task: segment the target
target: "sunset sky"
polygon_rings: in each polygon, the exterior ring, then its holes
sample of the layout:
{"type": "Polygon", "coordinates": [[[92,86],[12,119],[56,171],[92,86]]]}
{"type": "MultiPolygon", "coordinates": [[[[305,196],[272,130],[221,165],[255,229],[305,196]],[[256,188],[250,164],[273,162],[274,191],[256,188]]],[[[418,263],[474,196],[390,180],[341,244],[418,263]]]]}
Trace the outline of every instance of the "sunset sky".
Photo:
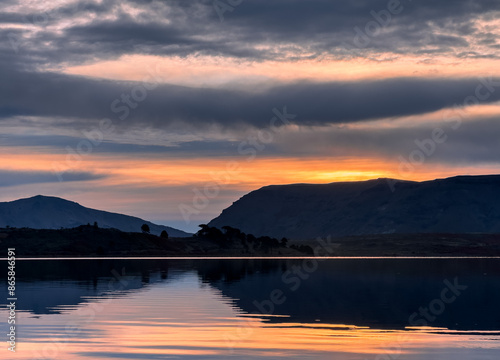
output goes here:
{"type": "Polygon", "coordinates": [[[421,180],[465,174],[500,174],[500,0],[433,1],[429,0],[357,0],[351,1],[305,0],[80,1],[58,0],[50,1],[8,0],[0,2],[0,202],[41,194],[59,196],[93,208],[129,214],[190,231],[213,218],[247,192],[266,185],[304,182],[321,183],[370,179],[382,177],[421,180]]]}

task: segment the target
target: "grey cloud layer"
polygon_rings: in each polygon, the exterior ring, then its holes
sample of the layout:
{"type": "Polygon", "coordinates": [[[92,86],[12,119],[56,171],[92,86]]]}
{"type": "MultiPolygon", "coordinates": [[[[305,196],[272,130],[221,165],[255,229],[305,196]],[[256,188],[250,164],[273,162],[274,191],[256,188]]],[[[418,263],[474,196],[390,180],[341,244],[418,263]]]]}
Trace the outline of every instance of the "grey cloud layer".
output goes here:
{"type": "MultiPolygon", "coordinates": [[[[36,24],[35,29],[7,28],[3,31],[19,37],[24,62],[41,64],[66,62],[79,63],[97,58],[115,58],[123,54],[140,53],[182,56],[200,54],[217,55],[252,59],[286,59],[292,57],[318,57],[328,54],[341,57],[356,55],[359,50],[364,54],[374,54],[378,52],[407,53],[444,53],[459,57],[498,57],[499,46],[493,33],[477,24],[478,20],[495,17],[500,8],[500,2],[493,0],[466,0],[444,1],[421,0],[411,2],[403,0],[398,8],[402,11],[392,16],[383,33],[371,37],[370,41],[354,52],[344,50],[351,47],[356,34],[355,27],[364,31],[366,24],[374,20],[372,12],[378,13],[387,9],[388,0],[331,1],[327,0],[259,0],[245,1],[231,11],[226,12],[222,24],[211,0],[185,1],[130,1],[80,2],[45,13],[8,12],[9,6],[0,17],[0,23],[17,25],[27,22],[36,24]],[[141,10],[133,15],[125,9],[125,4],[141,10]],[[72,25],[55,29],[65,20],[73,20],[72,25]],[[475,44],[474,52],[469,48],[475,44]]],[[[12,47],[2,35],[4,51],[12,47]]]]}
{"type": "MultiPolygon", "coordinates": [[[[169,85],[163,85],[149,92],[143,102],[132,101],[136,109],[121,101],[121,94],[129,94],[141,83],[122,83],[92,80],[87,78],[49,73],[31,73],[0,70],[3,80],[0,86],[0,119],[15,116],[65,117],[79,119],[73,126],[85,127],[86,119],[111,118],[115,125],[126,128],[134,126],[165,128],[176,121],[195,126],[217,124],[228,127],[247,126],[268,127],[273,116],[271,109],[287,106],[288,112],[298,116],[291,122],[303,125],[316,125],[362,121],[373,119],[425,113],[464,103],[465,98],[474,94],[480,81],[476,79],[446,80],[442,79],[431,80],[412,78],[393,79],[380,81],[348,83],[335,82],[329,83],[299,83],[277,86],[259,93],[250,93],[232,90],[193,88],[169,85]]],[[[500,100],[500,91],[492,92],[484,103],[500,100]]]]}
{"type": "MultiPolygon", "coordinates": [[[[387,0],[332,1],[328,0],[245,0],[231,12],[226,12],[222,23],[210,1],[125,1],[109,0],[99,4],[86,1],[64,6],[48,14],[44,23],[42,14],[11,10],[5,1],[0,16],[0,123],[20,115],[51,119],[53,127],[72,127],[80,131],[88,129],[103,118],[110,118],[119,132],[134,128],[168,129],[173,123],[200,130],[212,124],[231,130],[269,127],[272,109],[287,106],[289,112],[298,116],[291,121],[297,124],[318,126],[357,122],[427,113],[462,103],[466,97],[474,95],[479,79],[439,79],[405,78],[374,81],[312,83],[302,82],[279,85],[254,93],[223,89],[196,88],[162,85],[148,93],[146,98],[122,120],[125,110],[111,109],[111,104],[140,84],[131,82],[103,81],[42,71],[48,68],[115,58],[124,54],[193,55],[212,55],[260,61],[266,59],[320,58],[325,55],[342,57],[371,56],[388,52],[394,55],[417,54],[497,58],[500,50],[495,29],[478,26],[479,21],[498,18],[500,1],[493,0],[419,1],[402,1],[403,11],[393,16],[384,33],[373,37],[362,49],[349,50],[356,35],[355,27],[362,29],[373,17],[371,11],[378,12],[387,8],[387,0]],[[123,5],[140,6],[138,13],[127,12],[123,5]]],[[[333,144],[352,152],[373,150],[387,155],[411,149],[415,137],[424,135],[425,130],[400,129],[360,132],[342,132],[324,140],[327,147],[333,144]]],[[[480,128],[466,126],[443,148],[448,160],[494,159],[496,152],[487,153],[488,148],[498,148],[490,136],[496,132],[497,124],[482,122],[480,128]]],[[[235,142],[209,142],[182,143],[176,148],[103,143],[98,151],[190,154],[233,154],[235,142]]],[[[52,146],[60,149],[74,144],[75,138],[58,137],[54,135],[41,138],[11,138],[19,144],[52,146]]],[[[312,138],[289,140],[305,154],[310,144],[318,145],[321,133],[312,138]]],[[[500,100],[500,89],[496,89],[483,104],[500,100]]],[[[268,153],[280,154],[280,149],[268,145],[268,153]]]]}
{"type": "Polygon", "coordinates": [[[402,127],[382,128],[334,128],[298,133],[284,134],[280,137],[278,146],[280,153],[305,157],[328,156],[333,158],[347,156],[370,156],[381,157],[391,160],[398,161],[400,156],[407,159],[414,150],[422,150],[417,143],[426,143],[426,151],[431,150],[433,146],[429,144],[433,131],[438,128],[442,130],[443,143],[435,143],[435,148],[430,155],[426,155],[425,163],[439,163],[473,165],[480,163],[498,163],[500,156],[500,143],[498,135],[500,131],[500,117],[480,118],[464,116],[462,122],[458,128],[454,128],[457,124],[455,118],[451,121],[443,120],[409,128],[402,127]]]}
{"type": "MultiPolygon", "coordinates": [[[[498,138],[500,131],[500,121],[499,117],[483,118],[469,117],[465,116],[459,128],[453,129],[457,122],[444,119],[438,122],[421,124],[408,128],[395,126],[391,128],[358,127],[352,128],[343,126],[339,127],[304,128],[299,132],[292,132],[285,129],[276,134],[273,142],[256,152],[258,158],[337,158],[357,156],[363,157],[372,156],[398,161],[400,156],[407,159],[412,151],[419,149],[417,142],[423,142],[431,138],[434,129],[439,128],[443,130],[445,141],[437,145],[432,154],[426,157],[426,163],[441,163],[471,165],[480,163],[489,164],[497,163],[500,158],[500,142],[498,138]]],[[[145,145],[130,143],[117,144],[105,142],[94,150],[99,153],[132,154],[136,158],[157,156],[163,159],[174,158],[178,159],[207,158],[231,158],[238,161],[247,161],[249,153],[242,154],[238,150],[240,144],[246,140],[248,135],[255,136],[255,131],[251,131],[238,141],[229,140],[209,141],[192,141],[180,142],[175,146],[145,145]]],[[[79,137],[50,136],[11,136],[0,143],[4,146],[21,146],[44,147],[46,151],[64,153],[67,146],[73,147],[81,140],[79,137]]],[[[246,142],[242,149],[249,150],[253,146],[246,142]]],[[[237,132],[231,136],[237,136],[237,132]]]]}
{"type": "MultiPolygon", "coordinates": [[[[14,171],[0,170],[0,187],[6,187],[30,184],[53,183],[59,182],[58,181],[53,172],[47,171],[48,172],[36,171],[31,172],[23,171],[14,171]]],[[[85,172],[68,172],[65,176],[64,180],[70,182],[95,180],[104,178],[106,176],[85,172]]]]}
{"type": "MultiPolygon", "coordinates": [[[[133,154],[149,156],[160,155],[163,157],[174,156],[177,158],[191,158],[200,154],[206,157],[238,156],[238,146],[242,141],[218,140],[220,141],[209,140],[189,141],[177,142],[172,145],[147,145],[134,143],[133,140],[127,143],[120,143],[104,141],[95,148],[95,152],[104,153],[133,154]]],[[[61,153],[65,154],[67,147],[74,148],[77,143],[87,138],[69,136],[53,135],[10,135],[6,138],[2,140],[0,136],[0,145],[7,147],[30,147],[35,148],[39,151],[44,151],[50,153],[61,153]]],[[[266,154],[278,154],[279,152],[274,144],[266,144],[266,154]]]]}
{"type": "MultiPolygon", "coordinates": [[[[19,115],[78,119],[71,125],[80,129],[88,126],[85,119],[93,119],[125,117],[124,110],[112,112],[109,106],[123,94],[127,94],[137,84],[111,81],[101,81],[40,71],[44,68],[117,57],[126,53],[192,55],[205,54],[247,58],[253,60],[299,57],[319,57],[327,53],[340,56],[351,56],[355,53],[340,49],[353,40],[355,26],[363,27],[368,21],[374,21],[371,11],[378,12],[387,8],[388,0],[329,1],[325,0],[308,0],[244,1],[231,12],[226,12],[222,24],[211,1],[112,1],[99,3],[84,1],[69,4],[48,13],[31,13],[4,5],[0,20],[6,26],[0,29],[0,119],[19,115]],[[28,22],[32,25],[22,28],[10,27],[28,22]],[[134,6],[137,11],[129,12],[125,6],[134,6]]],[[[373,82],[362,81],[355,83],[300,83],[278,86],[252,94],[234,90],[192,88],[164,85],[148,93],[147,98],[118,125],[124,128],[135,126],[163,128],[174,122],[195,126],[211,124],[268,127],[272,108],[287,105],[290,112],[298,115],[296,123],[314,125],[359,121],[423,113],[448,107],[473,94],[478,81],[474,79],[455,80],[406,78],[373,82]]],[[[382,35],[374,37],[363,51],[405,53],[430,51],[434,53],[451,52],[457,56],[496,56],[497,46],[495,35],[489,29],[477,27],[476,20],[495,16],[500,8],[500,2],[492,0],[471,0],[441,1],[422,0],[415,2],[401,1],[402,12],[394,16],[382,35]],[[470,41],[484,44],[482,53],[478,53],[477,45],[472,52],[470,41]]],[[[498,90],[487,101],[499,100],[498,90]]]]}

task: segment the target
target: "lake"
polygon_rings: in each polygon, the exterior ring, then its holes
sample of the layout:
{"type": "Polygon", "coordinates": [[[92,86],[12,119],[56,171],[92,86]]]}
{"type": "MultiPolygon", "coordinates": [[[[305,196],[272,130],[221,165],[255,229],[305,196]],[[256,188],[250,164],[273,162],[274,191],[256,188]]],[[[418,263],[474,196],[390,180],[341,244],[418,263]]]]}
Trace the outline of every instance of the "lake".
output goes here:
{"type": "MultiPolygon", "coordinates": [[[[500,259],[393,259],[123,259],[63,260],[17,260],[17,353],[8,352],[6,343],[1,358],[10,359],[256,359],[374,359],[500,359],[500,259]]],[[[8,310],[2,305],[0,329],[6,341],[8,310]]],[[[0,300],[5,306],[8,290],[2,285],[0,300]]],[[[6,285],[7,262],[1,261],[5,269],[0,276],[6,285]]]]}

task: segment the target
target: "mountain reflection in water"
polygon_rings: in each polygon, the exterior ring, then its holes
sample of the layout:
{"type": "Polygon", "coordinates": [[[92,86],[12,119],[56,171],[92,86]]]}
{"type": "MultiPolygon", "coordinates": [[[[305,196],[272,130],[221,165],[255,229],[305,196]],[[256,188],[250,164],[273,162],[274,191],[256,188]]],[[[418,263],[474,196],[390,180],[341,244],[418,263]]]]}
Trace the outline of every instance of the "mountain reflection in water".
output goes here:
{"type": "MultiPolygon", "coordinates": [[[[500,259],[383,259],[288,260],[266,259],[242,260],[206,260],[64,260],[18,261],[17,270],[18,349],[13,359],[168,359],[172,358],[201,359],[241,358],[250,359],[306,358],[315,359],[420,359],[426,358],[455,359],[497,359],[500,354],[500,290],[500,259]]],[[[5,286],[0,289],[0,299],[7,299],[5,286]]],[[[5,322],[0,325],[0,331],[8,331],[5,322]]],[[[2,308],[0,315],[5,319],[7,311],[2,308]]]]}

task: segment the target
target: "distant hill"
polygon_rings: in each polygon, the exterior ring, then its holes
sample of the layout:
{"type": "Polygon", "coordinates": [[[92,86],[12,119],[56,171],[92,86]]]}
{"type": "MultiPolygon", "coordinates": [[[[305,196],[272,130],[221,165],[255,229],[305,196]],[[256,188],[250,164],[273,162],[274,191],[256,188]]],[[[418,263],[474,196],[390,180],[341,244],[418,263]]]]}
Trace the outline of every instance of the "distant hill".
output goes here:
{"type": "Polygon", "coordinates": [[[128,232],[140,232],[142,224],[148,224],[152,234],[159,235],[164,229],[172,237],[188,237],[192,235],[186,232],[167,226],[157,225],[139,218],[131,216],[92,209],[84,207],[77,203],[60,198],[43,196],[39,195],[31,198],[17,200],[10,202],[4,202],[0,203],[0,227],[5,227],[7,226],[20,228],[25,227],[36,229],[49,229],[72,228],[82,225],[98,223],[99,227],[104,228],[113,228],[128,232]]]}
{"type": "Polygon", "coordinates": [[[319,236],[341,236],[401,233],[500,233],[500,174],[489,176],[462,176],[421,182],[401,181],[381,179],[358,182],[342,182],[326,184],[300,184],[267,186],[247,194],[223,211],[221,215],[211,221],[208,225],[220,228],[227,225],[255,235],[283,236],[293,239],[309,239],[319,236]]]}

